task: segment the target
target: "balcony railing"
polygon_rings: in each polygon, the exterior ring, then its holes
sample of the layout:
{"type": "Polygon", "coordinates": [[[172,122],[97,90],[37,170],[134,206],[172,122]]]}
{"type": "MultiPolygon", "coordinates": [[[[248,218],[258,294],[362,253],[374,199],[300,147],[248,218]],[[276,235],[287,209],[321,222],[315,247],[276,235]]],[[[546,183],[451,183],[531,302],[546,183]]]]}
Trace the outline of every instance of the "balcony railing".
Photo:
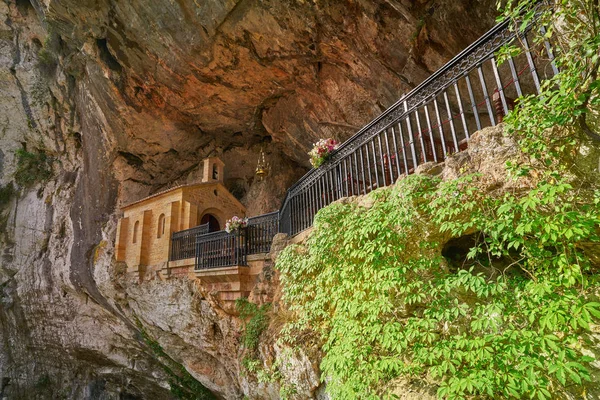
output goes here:
{"type": "Polygon", "coordinates": [[[269,253],[273,238],[279,231],[279,211],[255,217],[249,218],[248,225],[246,229],[247,245],[248,254],[269,253]]]}
{"type": "Polygon", "coordinates": [[[171,249],[170,260],[172,261],[189,258],[194,258],[196,255],[196,239],[198,235],[209,233],[209,225],[207,222],[206,224],[200,225],[193,228],[173,233],[171,239],[171,249]]]}
{"type": "Polygon", "coordinates": [[[195,269],[199,270],[203,269],[233,266],[243,266],[247,265],[246,259],[247,251],[246,231],[244,229],[230,233],[224,231],[214,232],[198,236],[196,244],[196,256],[195,269]]]}
{"type": "Polygon", "coordinates": [[[508,20],[497,25],[418,86],[405,95],[378,117],[341,145],[322,166],[310,171],[288,190],[280,211],[280,231],[294,235],[312,226],[314,217],[318,210],[343,197],[366,194],[375,189],[390,185],[400,177],[413,173],[418,166],[426,162],[442,162],[451,154],[466,149],[471,134],[485,127],[497,125],[514,105],[514,99],[526,94],[539,94],[541,80],[554,76],[557,72],[551,45],[547,42],[532,48],[530,36],[534,27],[530,26],[524,33],[514,33],[508,20]],[[521,46],[524,53],[498,66],[495,54],[502,46],[509,43],[521,46]]]}

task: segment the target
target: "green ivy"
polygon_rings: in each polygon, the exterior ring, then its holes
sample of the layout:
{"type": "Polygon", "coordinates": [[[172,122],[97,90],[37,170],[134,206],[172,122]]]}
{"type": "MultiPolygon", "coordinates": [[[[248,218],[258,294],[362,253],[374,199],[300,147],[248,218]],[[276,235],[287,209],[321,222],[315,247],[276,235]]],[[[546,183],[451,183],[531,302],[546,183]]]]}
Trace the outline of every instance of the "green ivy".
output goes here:
{"type": "MultiPolygon", "coordinates": [[[[497,3],[503,18],[510,18],[515,22],[512,26],[514,30],[523,32],[528,24],[534,23],[533,31],[538,32],[543,26],[547,33],[533,35],[534,47],[543,48],[545,40],[553,44],[556,57],[554,62],[560,73],[542,83],[540,96],[528,96],[518,100],[518,106],[506,119],[508,131],[520,138],[521,148],[535,160],[547,165],[566,157],[576,144],[578,139],[585,138],[600,144],[598,105],[600,106],[600,81],[598,77],[600,70],[600,14],[598,0],[561,0],[552,2],[552,6],[541,7],[538,0],[515,0],[497,3]]],[[[514,56],[522,51],[520,47],[510,46],[502,49],[499,59],[501,63],[509,54],[514,56]]]]}
{"type": "Polygon", "coordinates": [[[267,313],[271,307],[270,303],[263,304],[260,307],[253,303],[249,302],[247,298],[241,298],[236,300],[236,308],[239,313],[242,320],[246,321],[244,333],[242,339],[244,346],[251,354],[251,359],[253,359],[258,347],[260,337],[264,330],[268,327],[269,321],[267,313]]]}
{"type": "Polygon", "coordinates": [[[600,306],[591,290],[597,282],[588,259],[579,246],[582,241],[598,243],[598,191],[594,201],[586,203],[580,196],[581,192],[564,183],[551,185],[542,181],[529,193],[493,196],[478,188],[481,177],[470,175],[448,183],[426,176],[409,176],[392,188],[371,193],[376,200],[370,209],[354,204],[334,204],[318,212],[312,233],[305,245],[288,247],[278,259],[277,266],[282,273],[284,300],[298,318],[284,330],[290,340],[299,332],[311,329],[320,337],[325,354],[321,367],[328,391],[334,399],[379,398],[389,395],[386,383],[397,377],[420,377],[437,383],[439,397],[460,398],[471,396],[549,399],[551,387],[555,392],[589,379],[588,363],[593,360],[580,354],[589,326],[600,317],[600,306]],[[441,246],[448,239],[479,231],[479,239],[465,258],[473,266],[452,273],[441,255],[441,246]]]}

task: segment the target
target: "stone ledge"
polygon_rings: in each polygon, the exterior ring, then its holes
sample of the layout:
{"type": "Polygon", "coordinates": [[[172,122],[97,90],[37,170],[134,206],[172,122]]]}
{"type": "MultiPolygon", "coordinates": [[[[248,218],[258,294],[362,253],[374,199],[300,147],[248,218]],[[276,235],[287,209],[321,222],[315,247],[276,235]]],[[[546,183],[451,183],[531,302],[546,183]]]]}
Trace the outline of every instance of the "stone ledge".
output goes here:
{"type": "Polygon", "coordinates": [[[292,237],[291,236],[290,243],[293,244],[298,244],[304,242],[313,230],[313,226],[304,230],[292,237]]]}
{"type": "Polygon", "coordinates": [[[168,263],[168,267],[169,269],[173,268],[177,268],[191,266],[195,266],[195,258],[185,258],[187,259],[183,259],[174,261],[169,261],[168,263]]]}
{"type": "Polygon", "coordinates": [[[246,266],[232,266],[234,267],[211,268],[212,269],[195,270],[194,273],[196,277],[202,281],[207,282],[215,282],[222,281],[229,278],[229,279],[249,275],[250,273],[250,268],[246,266]]]}
{"type": "Polygon", "coordinates": [[[269,258],[268,255],[270,253],[256,253],[258,254],[247,255],[246,258],[248,262],[257,261],[263,261],[269,258]]]}

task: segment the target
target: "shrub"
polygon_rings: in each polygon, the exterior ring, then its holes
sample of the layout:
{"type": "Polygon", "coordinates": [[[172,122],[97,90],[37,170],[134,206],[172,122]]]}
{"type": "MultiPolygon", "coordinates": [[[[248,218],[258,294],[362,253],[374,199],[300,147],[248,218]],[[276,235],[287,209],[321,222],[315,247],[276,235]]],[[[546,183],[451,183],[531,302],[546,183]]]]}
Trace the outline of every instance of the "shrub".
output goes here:
{"type": "Polygon", "coordinates": [[[600,222],[597,212],[600,196],[590,202],[582,192],[561,181],[540,183],[528,193],[491,196],[478,189],[478,176],[467,176],[449,183],[422,176],[410,176],[392,188],[373,192],[376,202],[369,210],[354,204],[334,204],[318,212],[314,229],[304,248],[297,246],[288,247],[278,258],[277,267],[282,273],[284,301],[296,314],[298,319],[284,329],[291,343],[299,332],[311,329],[321,337],[324,354],[321,367],[328,390],[333,399],[378,398],[389,395],[386,383],[398,377],[428,377],[439,384],[439,397],[458,398],[469,396],[548,399],[551,386],[556,393],[590,378],[587,365],[594,359],[581,354],[581,346],[591,323],[600,319],[600,306],[592,292],[599,279],[591,273],[590,262],[580,248],[582,242],[600,243],[596,227],[600,222]],[[452,274],[441,255],[442,244],[431,239],[458,237],[471,232],[483,232],[468,254],[470,260],[490,260],[452,274]]]}
{"type": "Polygon", "coordinates": [[[17,166],[15,173],[15,180],[17,184],[23,187],[30,187],[39,182],[46,182],[52,175],[52,159],[46,155],[45,151],[39,151],[32,153],[22,149],[16,150],[17,166]]]}
{"type": "Polygon", "coordinates": [[[256,304],[249,302],[247,298],[241,298],[236,301],[236,308],[240,314],[240,318],[247,321],[245,324],[245,329],[242,340],[246,349],[252,354],[254,354],[258,348],[260,337],[264,330],[268,327],[269,321],[267,313],[270,309],[270,303],[266,303],[259,307],[256,304]]]}

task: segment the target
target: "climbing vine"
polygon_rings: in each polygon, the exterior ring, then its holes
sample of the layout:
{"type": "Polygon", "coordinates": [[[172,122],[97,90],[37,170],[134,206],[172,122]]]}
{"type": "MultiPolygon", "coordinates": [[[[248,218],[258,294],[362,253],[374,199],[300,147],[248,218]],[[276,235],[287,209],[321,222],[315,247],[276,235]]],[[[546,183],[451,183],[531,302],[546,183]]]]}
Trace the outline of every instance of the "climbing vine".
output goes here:
{"type": "Polygon", "coordinates": [[[236,300],[236,309],[239,313],[241,319],[245,321],[244,326],[244,332],[242,338],[242,342],[248,352],[247,357],[254,359],[258,350],[258,346],[261,335],[268,326],[269,320],[267,313],[271,307],[271,303],[266,303],[260,306],[253,303],[249,302],[247,298],[241,298],[236,300]]]}
{"type": "Polygon", "coordinates": [[[600,318],[600,304],[593,289],[598,280],[594,269],[581,246],[585,243],[598,243],[598,191],[592,202],[584,202],[568,184],[552,185],[542,182],[524,196],[512,194],[493,196],[478,187],[480,176],[467,176],[449,183],[422,176],[410,176],[395,187],[374,192],[375,203],[370,209],[353,204],[335,204],[318,212],[313,233],[304,247],[288,247],[279,258],[286,304],[296,313],[297,320],[286,328],[289,339],[310,328],[320,337],[325,355],[320,365],[330,393],[335,399],[378,398],[389,394],[385,383],[401,376],[422,378],[438,386],[439,397],[460,398],[470,395],[549,398],[550,390],[563,391],[569,385],[591,379],[587,364],[594,359],[583,354],[590,325],[600,318]],[[441,254],[440,246],[451,238],[479,231],[478,239],[463,259],[470,267],[453,272],[441,254]]]}
{"type": "MultiPolygon", "coordinates": [[[[600,81],[598,77],[600,70],[600,9],[598,0],[563,0],[548,2],[541,8],[539,0],[521,0],[497,3],[502,14],[500,18],[510,18],[515,22],[513,29],[523,34],[529,24],[534,23],[533,32],[533,40],[538,48],[543,48],[545,40],[552,44],[556,58],[553,61],[559,72],[552,78],[542,82],[541,92],[539,96],[527,96],[519,100],[519,105],[507,120],[509,131],[520,137],[523,149],[537,159],[546,162],[562,157],[565,146],[574,145],[579,134],[600,144],[598,105],[600,107],[600,81]],[[542,135],[543,130],[551,130],[554,135],[542,135]],[[568,131],[561,131],[556,127],[570,127],[568,131]]],[[[520,53],[523,48],[512,45],[504,48],[501,52],[500,62],[504,60],[506,56],[520,53]]],[[[546,68],[550,68],[550,59],[540,57],[546,68]]]]}

